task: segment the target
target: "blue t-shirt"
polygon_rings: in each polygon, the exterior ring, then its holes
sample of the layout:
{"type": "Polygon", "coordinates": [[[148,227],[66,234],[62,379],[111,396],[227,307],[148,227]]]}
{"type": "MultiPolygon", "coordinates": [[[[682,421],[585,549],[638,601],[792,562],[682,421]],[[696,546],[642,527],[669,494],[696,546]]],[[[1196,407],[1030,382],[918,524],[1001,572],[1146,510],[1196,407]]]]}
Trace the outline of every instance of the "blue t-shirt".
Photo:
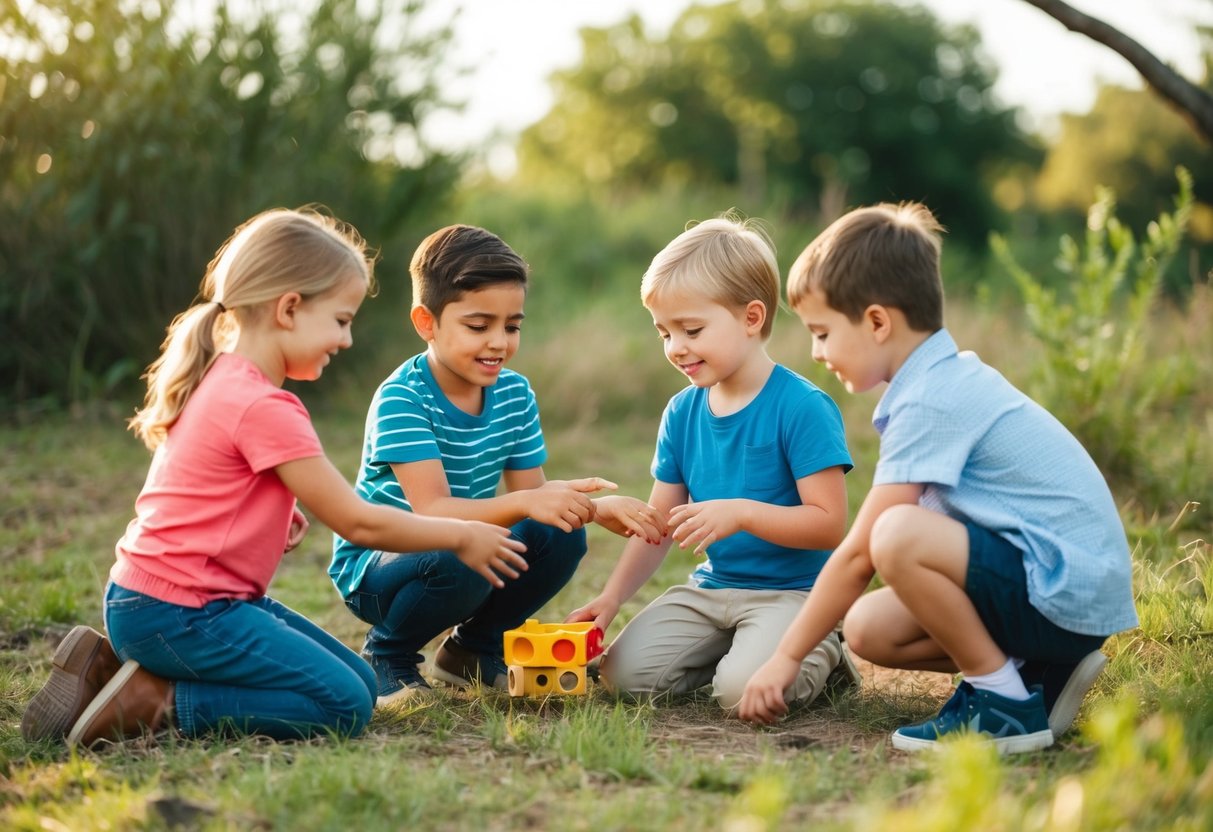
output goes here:
{"type": "Polygon", "coordinates": [[[1108,635],[1136,626],[1129,551],[1123,526],[1105,480],[1083,447],[1056,418],[1039,406],[971,352],[959,353],[950,333],[941,329],[921,344],[896,373],[876,409],[873,422],[881,436],[880,453],[873,484],[925,484],[921,505],[959,520],[971,522],[1006,539],[1023,552],[1029,600],[1038,611],[1060,627],[1083,635],[1108,635]]]}
{"type": "MultiPolygon", "coordinates": [[[[719,418],[710,411],[707,388],[689,387],[676,394],[668,404],[662,418],[652,470],[655,480],[685,485],[692,501],[746,498],[784,507],[802,504],[795,481],[833,466],[852,467],[839,409],[829,396],[803,377],[777,364],[759,394],[741,411],[719,418]]],[[[740,532],[708,546],[706,561],[695,570],[690,579],[704,588],[790,589],[805,590],[811,588],[831,551],[796,549],[773,544],[748,532],[740,532]]]]}
{"type": "MultiPolygon", "coordinates": [[[[354,490],[367,501],[412,510],[390,465],[434,459],[441,459],[453,497],[473,499],[495,496],[503,470],[526,470],[541,466],[547,459],[535,396],[524,376],[504,368],[493,386],[485,388],[482,413],[470,416],[450,402],[434,378],[424,352],[406,361],[379,386],[370,405],[365,426],[362,461],[354,490]]],[[[334,556],[328,572],[344,597],[358,587],[374,550],[368,550],[334,535],[334,556]]]]}

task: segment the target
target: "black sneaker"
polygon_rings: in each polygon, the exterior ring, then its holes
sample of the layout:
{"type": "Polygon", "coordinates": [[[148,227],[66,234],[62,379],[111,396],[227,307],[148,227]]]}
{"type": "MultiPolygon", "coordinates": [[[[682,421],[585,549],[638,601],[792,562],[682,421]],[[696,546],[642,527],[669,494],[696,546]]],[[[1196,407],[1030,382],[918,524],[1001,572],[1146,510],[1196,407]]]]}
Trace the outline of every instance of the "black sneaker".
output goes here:
{"type": "Polygon", "coordinates": [[[378,684],[376,707],[384,707],[402,704],[410,700],[430,694],[434,690],[423,677],[418,666],[411,663],[393,662],[377,659],[367,659],[376,673],[378,684]]]}
{"type": "Polygon", "coordinates": [[[1086,695],[1107,663],[1107,657],[1098,650],[1090,653],[1077,663],[1053,663],[1038,661],[1025,662],[1018,670],[1026,686],[1031,689],[1033,685],[1040,685],[1043,690],[1049,725],[1055,737],[1059,737],[1070,729],[1086,695]]]}
{"type": "Polygon", "coordinates": [[[502,658],[476,653],[460,645],[448,636],[439,647],[435,654],[432,672],[434,678],[457,687],[466,688],[476,683],[503,690],[508,690],[508,672],[502,658]]]}

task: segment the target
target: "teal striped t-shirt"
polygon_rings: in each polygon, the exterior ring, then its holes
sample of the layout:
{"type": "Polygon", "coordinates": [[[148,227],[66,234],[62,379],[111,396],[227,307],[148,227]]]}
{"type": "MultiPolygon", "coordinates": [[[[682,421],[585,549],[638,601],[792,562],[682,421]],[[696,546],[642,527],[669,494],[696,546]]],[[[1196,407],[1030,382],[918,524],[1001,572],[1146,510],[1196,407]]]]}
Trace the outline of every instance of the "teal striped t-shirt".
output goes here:
{"type": "MultiPolygon", "coordinates": [[[[412,510],[390,465],[434,459],[442,460],[452,496],[473,499],[495,496],[503,470],[526,470],[541,466],[547,460],[536,399],[525,376],[503,368],[495,384],[485,389],[482,413],[472,416],[453,405],[437,385],[424,352],[407,360],[380,385],[371,403],[366,421],[362,459],[355,489],[361,498],[377,503],[412,510]]],[[[374,550],[368,550],[334,535],[334,556],[328,572],[343,597],[357,589],[374,550]]]]}

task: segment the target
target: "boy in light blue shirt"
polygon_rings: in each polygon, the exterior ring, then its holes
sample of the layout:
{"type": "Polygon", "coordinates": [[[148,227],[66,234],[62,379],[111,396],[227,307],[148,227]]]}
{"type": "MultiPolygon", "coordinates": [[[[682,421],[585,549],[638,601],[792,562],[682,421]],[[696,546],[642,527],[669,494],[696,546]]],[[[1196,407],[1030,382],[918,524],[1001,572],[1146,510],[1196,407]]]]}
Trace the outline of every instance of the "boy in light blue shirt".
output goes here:
{"type": "Polygon", "coordinates": [[[1003,752],[1044,748],[1070,727],[1083,698],[1107,660],[1099,650],[1108,635],[1136,626],[1128,545],[1112,496],[1092,459],[1062,424],[970,352],[960,353],[942,321],[943,293],[939,274],[940,226],[925,206],[881,204],[848,213],[814,240],[793,266],[788,285],[789,301],[813,337],[813,354],[855,393],[889,382],[872,420],[882,440],[873,486],[854,523],[771,660],[754,677],[743,696],[738,715],[754,722],[771,722],[784,712],[782,694],[798,661],[845,614],[844,635],[853,652],[888,667],[963,673],[964,679],[937,717],[893,732],[893,745],[902,750],[929,748],[945,735],[972,730],[989,736],[1003,752]],[[863,595],[873,573],[879,573],[887,587],[863,595]]]}

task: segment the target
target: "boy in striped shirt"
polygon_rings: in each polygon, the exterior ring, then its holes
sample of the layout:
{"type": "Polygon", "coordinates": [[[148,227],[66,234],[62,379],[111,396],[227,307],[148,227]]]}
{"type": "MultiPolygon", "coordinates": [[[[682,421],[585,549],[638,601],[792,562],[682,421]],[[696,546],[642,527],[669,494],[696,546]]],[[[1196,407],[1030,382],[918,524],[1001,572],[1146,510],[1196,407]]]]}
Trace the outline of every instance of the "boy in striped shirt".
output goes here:
{"type": "Polygon", "coordinates": [[[427,515],[479,520],[506,526],[527,545],[525,571],[505,574],[497,587],[461,563],[452,552],[397,553],[367,550],[336,536],[330,574],[351,612],[371,626],[361,652],[377,672],[379,706],[402,701],[431,688],[420,672],[421,649],[444,630],[455,627],[435,652],[432,677],[464,688],[475,681],[504,688],[507,680],[502,654],[502,634],[534,614],[569,581],[586,550],[585,524],[593,521],[618,534],[658,540],[666,534],[665,519],[640,499],[615,495],[591,499],[590,494],[616,485],[598,477],[547,482],[542,469],[546,454],[536,400],[526,378],[505,366],[518,349],[529,270],[525,261],[497,236],[481,228],[456,224],[436,231],[421,243],[410,264],[413,287],[412,323],[428,349],[404,362],[379,387],[369,408],[356,490],[364,499],[427,515]]]}

